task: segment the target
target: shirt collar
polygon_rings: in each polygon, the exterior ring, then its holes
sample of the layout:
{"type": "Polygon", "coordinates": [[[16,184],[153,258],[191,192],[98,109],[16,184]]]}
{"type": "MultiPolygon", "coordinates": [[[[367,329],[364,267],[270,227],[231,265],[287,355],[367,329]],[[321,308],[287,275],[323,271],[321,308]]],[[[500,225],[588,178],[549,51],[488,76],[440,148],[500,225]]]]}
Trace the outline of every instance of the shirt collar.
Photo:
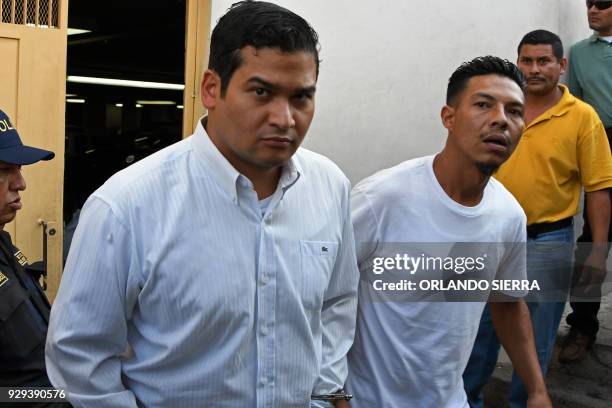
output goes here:
{"type": "Polygon", "coordinates": [[[566,113],[575,103],[576,99],[569,91],[568,87],[562,84],[558,84],[559,88],[561,89],[563,93],[561,98],[557,104],[550,109],[551,116],[560,116],[566,113]]]}
{"type": "Polygon", "coordinates": [[[283,188],[283,192],[293,186],[298,180],[303,172],[303,171],[294,154],[294,156],[283,166],[283,170],[279,182],[279,187],[283,188]]]}
{"type": "Polygon", "coordinates": [[[212,174],[213,178],[217,181],[218,185],[231,197],[233,201],[237,202],[237,180],[240,174],[227,160],[219,151],[212,142],[204,127],[207,119],[205,116],[198,123],[193,136],[193,145],[195,150],[198,154],[203,163],[212,174]]]}
{"type": "Polygon", "coordinates": [[[610,43],[599,36],[598,34],[594,33],[589,38],[589,42],[592,43],[601,42],[605,44],[610,44],[610,43]]]}
{"type": "MultiPolygon", "coordinates": [[[[212,173],[213,177],[218,183],[224,192],[230,196],[235,203],[238,203],[238,180],[241,178],[250,183],[246,177],[237,171],[221,153],[213,143],[204,128],[208,117],[204,117],[199,120],[195,131],[193,135],[193,145],[195,150],[202,160],[204,164],[212,173]]],[[[294,155],[287,163],[283,165],[281,176],[279,182],[279,187],[282,188],[283,193],[297,182],[303,172],[302,168],[298,162],[294,155]]]]}
{"type": "Polygon", "coordinates": [[[551,119],[554,116],[561,116],[565,114],[576,102],[576,98],[570,93],[566,85],[558,84],[558,86],[563,92],[561,99],[557,103],[557,104],[550,108],[535,119],[526,127],[529,128],[543,121],[551,119]]]}

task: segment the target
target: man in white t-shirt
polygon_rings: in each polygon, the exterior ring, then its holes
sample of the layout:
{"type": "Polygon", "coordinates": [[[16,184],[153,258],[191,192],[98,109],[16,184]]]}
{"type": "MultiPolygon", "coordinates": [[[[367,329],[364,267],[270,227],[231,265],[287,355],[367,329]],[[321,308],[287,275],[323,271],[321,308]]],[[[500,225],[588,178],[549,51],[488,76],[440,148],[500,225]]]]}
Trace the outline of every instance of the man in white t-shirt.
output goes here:
{"type": "MultiPolygon", "coordinates": [[[[435,281],[448,285],[461,276],[493,286],[493,279],[508,282],[525,282],[525,214],[510,193],[490,175],[510,156],[523,130],[524,78],[513,63],[494,57],[482,57],[461,65],[449,79],[446,105],[442,108],[441,119],[449,134],[444,149],[437,155],[410,160],[369,177],[353,188],[352,213],[361,276],[356,338],[349,355],[349,373],[346,388],[355,398],[349,403],[352,408],[377,407],[468,407],[461,375],[470,355],[485,302],[452,302],[447,300],[472,300],[468,292],[448,290],[429,291],[435,281]],[[455,265],[428,271],[426,266],[433,259],[443,259],[455,265]],[[487,266],[480,275],[473,273],[480,263],[487,266]],[[453,280],[439,280],[443,273],[450,274],[453,280]],[[467,255],[475,255],[468,266],[467,255]]],[[[528,312],[522,297],[526,294],[525,287],[510,287],[496,292],[483,287],[480,300],[487,300],[489,293],[510,301],[491,303],[496,329],[517,370],[529,388],[529,407],[551,407],[536,355],[528,312]]],[[[337,403],[336,407],[347,407],[348,403],[337,403]]]]}

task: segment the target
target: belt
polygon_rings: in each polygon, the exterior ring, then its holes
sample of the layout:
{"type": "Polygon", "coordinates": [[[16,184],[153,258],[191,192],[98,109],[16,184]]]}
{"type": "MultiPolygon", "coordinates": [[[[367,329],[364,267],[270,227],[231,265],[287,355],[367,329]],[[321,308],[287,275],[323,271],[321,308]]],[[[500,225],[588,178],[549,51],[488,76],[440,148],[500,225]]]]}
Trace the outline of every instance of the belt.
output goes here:
{"type": "Polygon", "coordinates": [[[528,238],[535,239],[541,234],[561,229],[572,225],[573,217],[569,217],[564,219],[553,222],[542,223],[538,223],[532,224],[527,226],[527,232],[528,238]]]}

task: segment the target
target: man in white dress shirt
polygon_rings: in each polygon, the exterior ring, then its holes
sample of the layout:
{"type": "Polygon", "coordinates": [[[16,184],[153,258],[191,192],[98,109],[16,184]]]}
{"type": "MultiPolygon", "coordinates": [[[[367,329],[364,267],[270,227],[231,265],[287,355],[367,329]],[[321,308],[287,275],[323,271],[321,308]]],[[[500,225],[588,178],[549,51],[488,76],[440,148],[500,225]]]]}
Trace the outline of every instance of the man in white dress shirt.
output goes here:
{"type": "MultiPolygon", "coordinates": [[[[435,407],[440,408],[467,408],[468,404],[462,381],[462,374],[469,358],[485,303],[471,300],[475,297],[486,301],[495,280],[513,283],[523,282],[526,276],[525,239],[526,217],[519,204],[501,184],[490,177],[493,171],[508,158],[519,140],[524,124],[524,78],[513,63],[494,57],[481,57],[464,64],[455,71],[449,80],[446,105],[442,108],[441,117],[448,134],[444,149],[436,155],[410,160],[376,174],[359,183],[353,190],[352,211],[359,269],[361,274],[355,343],[350,351],[347,390],[355,397],[350,403],[353,408],[435,407]],[[478,282],[482,291],[453,290],[452,282],[465,283],[478,282]],[[413,268],[408,272],[403,261],[395,266],[396,255],[412,259],[413,268]],[[426,286],[441,282],[450,290],[429,291],[426,286]],[[437,259],[444,259],[444,267],[435,267],[437,259]],[[442,280],[445,272],[453,279],[442,280]],[[488,282],[489,289],[480,282],[488,282]]],[[[505,302],[490,303],[495,327],[518,372],[528,386],[531,407],[551,407],[538,362],[527,307],[520,297],[526,294],[525,288],[498,288],[494,298],[505,302]]]]}
{"type": "Polygon", "coordinates": [[[46,352],[49,375],[54,386],[67,388],[74,406],[116,407],[213,407],[218,408],[331,406],[328,402],[310,399],[312,395],[335,393],[344,383],[347,372],[345,356],[353,340],[356,308],[357,271],[349,206],[350,188],[348,180],[330,160],[299,147],[313,118],[318,66],[317,35],[302,17],[271,3],[248,1],[234,4],[212,32],[209,69],[204,73],[200,95],[208,113],[191,136],[116,174],[90,197],[82,211],[52,314],[46,352]]]}

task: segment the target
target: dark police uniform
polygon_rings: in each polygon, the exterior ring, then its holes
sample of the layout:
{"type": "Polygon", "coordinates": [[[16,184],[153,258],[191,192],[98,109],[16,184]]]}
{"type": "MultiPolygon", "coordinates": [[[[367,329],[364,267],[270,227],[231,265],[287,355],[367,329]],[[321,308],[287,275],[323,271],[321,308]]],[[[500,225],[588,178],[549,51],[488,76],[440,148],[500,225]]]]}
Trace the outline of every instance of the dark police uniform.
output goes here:
{"type": "MultiPolygon", "coordinates": [[[[50,309],[50,305],[39,283],[37,274],[26,267],[26,260],[18,249],[12,244],[10,235],[6,231],[0,230],[0,387],[52,387],[46,373],[44,352],[50,309]]],[[[62,403],[31,403],[15,403],[14,407],[65,407],[70,405],[62,403]]],[[[0,403],[2,407],[10,405],[0,403]]]]}

